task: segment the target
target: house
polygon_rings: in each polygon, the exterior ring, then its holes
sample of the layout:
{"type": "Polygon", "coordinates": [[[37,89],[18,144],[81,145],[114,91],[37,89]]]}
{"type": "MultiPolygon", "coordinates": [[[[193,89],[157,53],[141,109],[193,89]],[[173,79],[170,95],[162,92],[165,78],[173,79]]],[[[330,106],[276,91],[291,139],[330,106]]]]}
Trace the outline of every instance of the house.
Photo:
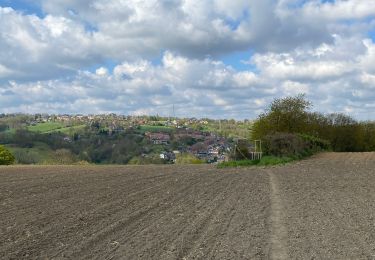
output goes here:
{"type": "Polygon", "coordinates": [[[208,153],[211,155],[218,156],[220,152],[220,148],[218,147],[211,147],[208,149],[208,153]]]}
{"type": "Polygon", "coordinates": [[[160,159],[161,159],[171,162],[175,162],[176,158],[176,155],[172,152],[164,152],[160,154],[160,159]]]}
{"type": "Polygon", "coordinates": [[[205,140],[207,134],[199,131],[195,131],[190,129],[179,129],[175,135],[174,136],[176,140],[180,140],[186,138],[192,138],[198,140],[205,140]]]}
{"type": "Polygon", "coordinates": [[[163,133],[152,133],[148,132],[144,135],[154,144],[159,145],[163,144],[165,145],[169,144],[170,140],[171,139],[169,134],[163,133]]]}

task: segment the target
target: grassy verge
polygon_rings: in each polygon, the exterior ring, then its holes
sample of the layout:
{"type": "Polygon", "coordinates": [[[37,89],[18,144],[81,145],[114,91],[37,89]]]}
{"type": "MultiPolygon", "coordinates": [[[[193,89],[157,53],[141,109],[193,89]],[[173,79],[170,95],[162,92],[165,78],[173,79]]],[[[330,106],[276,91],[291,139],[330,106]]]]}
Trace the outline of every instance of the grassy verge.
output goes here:
{"type": "Polygon", "coordinates": [[[255,166],[269,166],[276,165],[285,164],[298,159],[299,158],[283,157],[269,156],[265,156],[260,160],[246,160],[232,161],[220,163],[218,166],[218,168],[238,167],[255,166]]]}

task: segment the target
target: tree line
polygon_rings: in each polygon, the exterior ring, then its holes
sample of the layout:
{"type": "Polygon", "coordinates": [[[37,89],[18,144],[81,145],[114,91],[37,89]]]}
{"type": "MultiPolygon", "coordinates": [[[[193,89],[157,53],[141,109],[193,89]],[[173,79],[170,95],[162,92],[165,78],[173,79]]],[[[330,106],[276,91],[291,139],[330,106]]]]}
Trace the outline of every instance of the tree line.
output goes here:
{"type": "Polygon", "coordinates": [[[294,97],[288,97],[280,99],[275,99],[263,113],[259,115],[253,126],[252,133],[252,138],[257,139],[264,140],[266,145],[266,151],[278,144],[282,147],[287,146],[294,142],[296,147],[305,141],[305,145],[315,146],[315,148],[328,149],[337,152],[360,152],[375,151],[375,122],[366,121],[362,122],[358,121],[347,115],[341,113],[325,114],[311,111],[312,103],[306,99],[305,95],[300,94],[294,97]]]}

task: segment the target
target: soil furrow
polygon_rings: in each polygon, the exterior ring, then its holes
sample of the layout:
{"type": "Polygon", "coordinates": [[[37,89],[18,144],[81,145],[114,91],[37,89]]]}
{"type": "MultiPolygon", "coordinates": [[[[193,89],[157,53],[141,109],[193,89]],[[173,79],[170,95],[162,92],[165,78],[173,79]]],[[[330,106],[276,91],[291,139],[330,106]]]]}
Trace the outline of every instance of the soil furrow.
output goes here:
{"type": "Polygon", "coordinates": [[[64,166],[0,167],[0,259],[228,259],[375,259],[375,153],[356,154],[350,153],[326,153],[288,165],[269,168],[237,168],[221,170],[209,165],[199,166],[99,166],[64,166]]]}

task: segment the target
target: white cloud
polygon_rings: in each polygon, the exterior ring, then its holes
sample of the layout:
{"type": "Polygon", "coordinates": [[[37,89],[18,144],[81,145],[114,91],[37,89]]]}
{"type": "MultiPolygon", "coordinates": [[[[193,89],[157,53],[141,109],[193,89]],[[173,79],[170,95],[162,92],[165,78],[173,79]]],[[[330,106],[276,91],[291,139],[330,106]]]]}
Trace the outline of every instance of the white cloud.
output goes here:
{"type": "Polygon", "coordinates": [[[86,32],[82,25],[62,17],[57,17],[48,15],[43,19],[33,15],[24,15],[9,8],[0,8],[0,63],[10,71],[9,79],[28,79],[26,80],[52,78],[58,77],[67,73],[72,73],[84,66],[99,60],[100,55],[95,52],[91,46],[91,38],[90,33],[86,32]]]}
{"type": "Polygon", "coordinates": [[[361,69],[367,72],[375,73],[375,65],[374,67],[375,61],[375,45],[371,40],[367,39],[363,41],[367,51],[366,52],[364,55],[359,56],[360,66],[361,69]]]}
{"type": "Polygon", "coordinates": [[[98,112],[137,113],[148,111],[161,114],[168,115],[174,103],[179,116],[208,116],[217,117],[222,113],[227,115],[242,110],[243,116],[251,113],[251,106],[243,110],[232,104],[237,96],[241,96],[254,107],[259,108],[259,100],[253,102],[251,97],[257,95],[256,75],[251,73],[238,72],[218,61],[207,59],[202,61],[191,59],[166,52],[163,59],[163,63],[159,65],[153,65],[146,61],[142,61],[131,63],[125,62],[117,66],[111,72],[101,67],[94,73],[82,71],[72,81],[58,80],[51,80],[32,83],[16,83],[8,84],[3,87],[5,91],[11,92],[13,97],[19,101],[12,106],[0,104],[0,109],[11,112],[27,109],[27,112],[35,112],[47,110],[53,112],[87,113],[98,112]],[[250,78],[246,84],[237,80],[240,78],[250,78]],[[31,96],[35,97],[33,101],[29,101],[31,96]],[[240,93],[236,89],[241,89],[240,93]]]}
{"type": "MultiPolygon", "coordinates": [[[[7,100],[13,100],[14,104],[0,102],[0,110],[7,112],[14,112],[22,110],[26,112],[42,112],[47,110],[51,112],[78,113],[107,113],[112,112],[130,114],[159,114],[167,116],[171,113],[172,106],[175,105],[177,116],[254,118],[274,97],[279,97],[301,93],[306,93],[320,112],[348,112],[348,107],[353,107],[352,113],[360,118],[364,118],[365,113],[374,114],[371,109],[372,101],[375,97],[373,92],[375,75],[358,71],[337,77],[336,71],[327,70],[322,78],[308,77],[304,70],[303,65],[299,64],[300,57],[310,55],[314,57],[316,51],[307,51],[294,58],[295,52],[280,56],[278,62],[287,64],[292,56],[295,62],[293,66],[297,70],[299,66],[304,77],[293,80],[288,77],[275,77],[267,75],[267,68],[273,64],[273,59],[263,58],[264,62],[269,61],[270,65],[259,66],[259,74],[251,71],[238,71],[218,61],[210,59],[200,60],[192,59],[166,52],[160,65],[154,65],[146,60],[134,62],[125,62],[117,66],[111,72],[104,68],[100,68],[94,73],[82,70],[73,80],[58,80],[42,81],[34,83],[19,83],[13,82],[2,87],[4,93],[8,93],[7,100]],[[35,97],[31,102],[30,96],[35,97]]],[[[358,66],[361,59],[357,59],[357,63],[352,63],[351,67],[358,66]]],[[[337,46],[332,45],[328,47],[334,51],[337,46]]],[[[319,66],[319,60],[315,65],[311,60],[311,66],[319,66]]],[[[271,55],[265,54],[266,58],[271,55]]]]}
{"type": "Polygon", "coordinates": [[[304,94],[308,94],[309,92],[309,87],[307,84],[303,84],[298,82],[288,81],[287,81],[283,83],[282,87],[283,93],[289,96],[294,96],[302,93],[304,94]]]}
{"type": "MultiPolygon", "coordinates": [[[[43,18],[32,15],[26,15],[8,8],[0,8],[0,50],[7,50],[0,57],[0,63],[14,73],[11,79],[36,79],[53,78],[74,73],[78,69],[100,64],[107,59],[117,62],[128,61],[132,62],[141,59],[155,59],[166,50],[191,58],[219,57],[235,51],[252,50],[260,52],[289,52],[297,48],[313,48],[334,42],[337,33],[342,34],[349,33],[358,35],[365,34],[368,26],[355,23],[343,23],[339,21],[349,10],[359,14],[351,18],[362,18],[370,16],[375,11],[370,1],[337,1],[333,4],[312,0],[304,4],[294,0],[244,0],[234,1],[221,0],[209,1],[191,0],[187,1],[175,0],[152,0],[146,1],[120,0],[86,0],[82,1],[40,0],[43,10],[48,14],[43,18]],[[327,22],[324,13],[344,14],[327,22]]],[[[335,66],[338,64],[327,64],[324,66],[335,66]]]]}
{"type": "Polygon", "coordinates": [[[375,17],[375,2],[370,0],[336,0],[335,2],[331,2],[311,1],[306,3],[303,9],[303,13],[305,16],[324,19],[335,20],[358,19],[363,19],[369,17],[375,17]]]}
{"type": "Polygon", "coordinates": [[[108,74],[108,69],[103,67],[101,67],[96,70],[96,75],[99,76],[104,77],[102,76],[107,76],[108,74]]]}
{"type": "Polygon", "coordinates": [[[160,54],[160,49],[165,49],[191,57],[197,57],[201,55],[211,55],[216,56],[238,50],[252,49],[263,50],[290,50],[302,44],[317,46],[323,42],[333,40],[326,24],[318,20],[311,11],[309,15],[312,19],[305,19],[303,15],[296,17],[295,12],[303,14],[303,6],[296,10],[275,0],[241,0],[235,1],[219,0],[211,1],[191,0],[187,1],[175,0],[151,0],[147,1],[117,0],[66,1],[56,0],[42,0],[42,6],[46,12],[89,24],[98,30],[94,33],[99,48],[106,51],[110,56],[127,59],[133,55],[140,55],[146,58],[156,54],[160,54]]]}
{"type": "Polygon", "coordinates": [[[273,98],[305,92],[322,111],[349,111],[361,117],[366,112],[372,113],[373,91],[375,84],[375,45],[368,35],[375,24],[375,8],[373,1],[351,0],[322,1],[318,0],[240,0],[236,1],[220,0],[207,1],[195,0],[184,1],[180,0],[39,0],[46,16],[28,15],[10,8],[0,8],[0,110],[7,112],[81,112],[158,113],[168,115],[174,102],[180,116],[253,117],[273,98]],[[234,65],[224,63],[220,58],[241,51],[253,52],[248,69],[236,70],[234,65]],[[103,64],[114,63],[113,70],[103,64]]]}
{"type": "Polygon", "coordinates": [[[15,72],[9,69],[3,65],[0,64],[0,79],[2,78],[6,78],[10,76],[15,74],[15,72]]]}

